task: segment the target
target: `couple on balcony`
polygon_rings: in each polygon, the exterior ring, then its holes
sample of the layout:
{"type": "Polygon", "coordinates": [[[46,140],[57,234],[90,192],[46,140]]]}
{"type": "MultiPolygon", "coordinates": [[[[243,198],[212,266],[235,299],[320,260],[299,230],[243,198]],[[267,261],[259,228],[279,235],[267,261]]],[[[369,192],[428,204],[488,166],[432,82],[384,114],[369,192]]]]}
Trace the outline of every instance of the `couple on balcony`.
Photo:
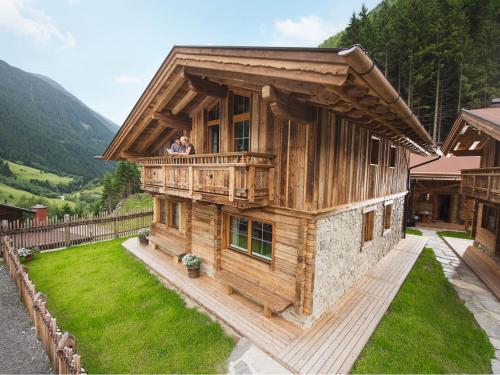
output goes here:
{"type": "Polygon", "coordinates": [[[189,142],[189,138],[185,136],[181,136],[183,137],[176,137],[170,149],[166,151],[171,155],[177,156],[182,155],[194,155],[195,153],[195,149],[193,145],[189,142]]]}

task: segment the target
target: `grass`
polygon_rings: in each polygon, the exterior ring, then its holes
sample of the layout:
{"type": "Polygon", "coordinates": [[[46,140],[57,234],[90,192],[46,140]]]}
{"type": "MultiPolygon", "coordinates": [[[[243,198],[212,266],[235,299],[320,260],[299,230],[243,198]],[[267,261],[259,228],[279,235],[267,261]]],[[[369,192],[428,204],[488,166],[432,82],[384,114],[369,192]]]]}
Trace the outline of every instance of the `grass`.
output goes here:
{"type": "Polygon", "coordinates": [[[458,297],[456,291],[444,276],[441,266],[436,259],[432,249],[425,248],[369,342],[358,359],[353,369],[353,373],[491,373],[491,359],[494,355],[494,350],[487,337],[475,320],[472,314],[458,297]]]}
{"type": "Polygon", "coordinates": [[[406,229],[405,233],[408,234],[412,235],[423,236],[423,234],[420,230],[416,229],[409,228],[407,229],[406,229]]]}
{"type": "Polygon", "coordinates": [[[88,373],[221,373],[226,371],[225,362],[234,345],[233,340],[224,334],[219,324],[212,321],[197,309],[187,308],[179,295],[163,286],[144,266],[122,248],[123,239],[75,247],[61,251],[41,254],[28,264],[31,276],[40,292],[47,294],[49,307],[63,329],[76,336],[78,352],[82,355],[82,362],[88,373]]]}
{"type": "Polygon", "coordinates": [[[153,209],[153,203],[152,198],[149,194],[145,193],[139,193],[130,196],[122,202],[122,212],[129,212],[133,210],[153,209]]]}
{"type": "Polygon", "coordinates": [[[436,233],[441,237],[449,237],[465,239],[472,239],[472,238],[469,232],[463,232],[455,231],[443,230],[445,231],[440,231],[436,233]]]}
{"type": "MultiPolygon", "coordinates": [[[[21,197],[26,196],[37,196],[26,191],[14,188],[10,186],[0,182],[0,203],[4,203],[6,200],[10,204],[14,205],[21,197]]],[[[52,198],[40,197],[52,204],[56,205],[61,206],[67,203],[72,207],[74,207],[75,203],[70,201],[52,198]]]]}
{"type": "Polygon", "coordinates": [[[46,180],[53,184],[57,184],[61,183],[66,184],[70,183],[74,178],[68,177],[60,176],[56,174],[42,171],[38,169],[20,164],[8,161],[9,166],[12,172],[16,175],[18,179],[28,181],[32,179],[45,181],[46,180]]]}

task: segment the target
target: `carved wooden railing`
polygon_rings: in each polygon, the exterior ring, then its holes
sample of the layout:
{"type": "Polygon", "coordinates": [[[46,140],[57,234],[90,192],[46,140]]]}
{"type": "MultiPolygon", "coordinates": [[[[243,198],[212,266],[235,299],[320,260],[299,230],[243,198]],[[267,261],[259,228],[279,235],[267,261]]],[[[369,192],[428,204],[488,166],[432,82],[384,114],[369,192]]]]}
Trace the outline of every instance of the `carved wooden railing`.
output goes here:
{"type": "Polygon", "coordinates": [[[478,199],[484,201],[496,202],[496,203],[500,202],[500,167],[491,167],[489,168],[466,169],[461,171],[462,178],[461,189],[462,193],[471,198],[478,199]]]}
{"type": "Polygon", "coordinates": [[[163,193],[243,207],[263,205],[274,198],[274,172],[273,155],[248,152],[230,153],[141,158],[138,161],[141,166],[141,185],[144,190],[163,193]]]}

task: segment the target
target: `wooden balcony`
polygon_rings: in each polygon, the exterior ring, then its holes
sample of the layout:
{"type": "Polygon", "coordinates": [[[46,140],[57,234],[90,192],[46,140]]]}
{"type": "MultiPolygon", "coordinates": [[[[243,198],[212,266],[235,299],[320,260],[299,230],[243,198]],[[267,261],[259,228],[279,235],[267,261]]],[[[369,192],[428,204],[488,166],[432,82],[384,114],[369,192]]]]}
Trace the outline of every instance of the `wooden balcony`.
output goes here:
{"type": "Polygon", "coordinates": [[[462,176],[461,191],[465,196],[485,202],[500,203],[500,167],[492,167],[488,168],[467,169],[461,171],[462,176]]]}
{"type": "Polygon", "coordinates": [[[233,153],[175,156],[151,157],[137,160],[141,166],[141,188],[146,191],[166,194],[198,200],[244,208],[266,206],[274,197],[274,172],[273,155],[245,152],[241,153],[233,153]]]}

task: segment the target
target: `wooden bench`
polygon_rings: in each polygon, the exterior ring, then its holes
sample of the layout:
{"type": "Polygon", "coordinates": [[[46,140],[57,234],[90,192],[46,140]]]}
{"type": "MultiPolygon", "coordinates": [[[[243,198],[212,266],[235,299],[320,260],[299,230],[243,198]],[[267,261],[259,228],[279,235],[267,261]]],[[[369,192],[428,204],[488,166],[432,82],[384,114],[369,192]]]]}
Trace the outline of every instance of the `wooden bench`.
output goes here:
{"type": "Polygon", "coordinates": [[[264,289],[240,276],[226,270],[222,270],[215,274],[215,278],[225,284],[227,293],[232,294],[234,289],[240,294],[256,302],[264,307],[264,315],[266,318],[270,318],[273,312],[282,312],[293,303],[292,302],[274,293],[264,289]]]}
{"type": "Polygon", "coordinates": [[[182,259],[182,258],[187,252],[177,247],[172,245],[168,240],[157,235],[150,235],[147,239],[154,244],[155,249],[161,248],[159,249],[171,255],[174,260],[174,262],[179,263],[182,259]]]}

